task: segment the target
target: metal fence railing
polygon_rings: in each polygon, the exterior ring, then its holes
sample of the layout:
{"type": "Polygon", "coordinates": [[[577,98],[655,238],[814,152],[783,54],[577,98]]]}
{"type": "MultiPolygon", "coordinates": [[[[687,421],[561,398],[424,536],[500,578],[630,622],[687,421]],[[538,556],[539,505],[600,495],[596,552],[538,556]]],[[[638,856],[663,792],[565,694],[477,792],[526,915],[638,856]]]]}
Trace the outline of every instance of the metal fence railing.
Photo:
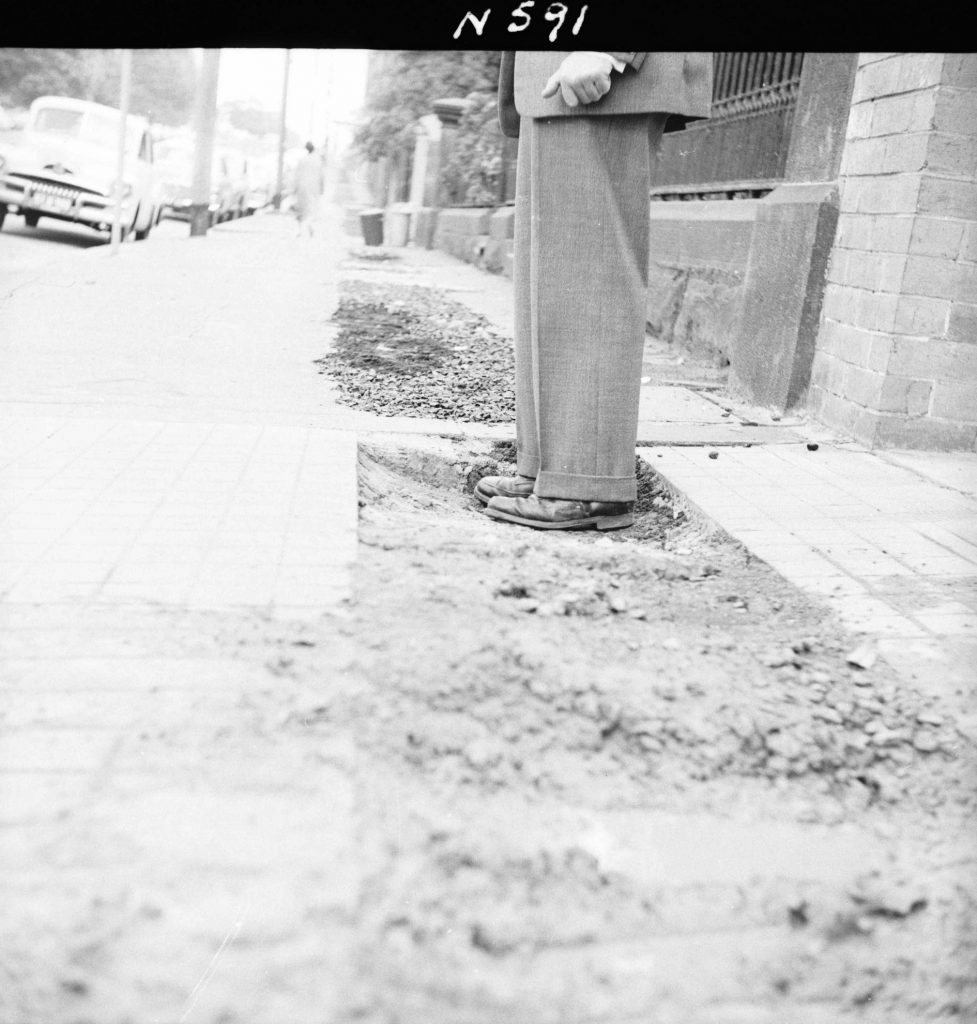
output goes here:
{"type": "Polygon", "coordinates": [[[714,83],[712,109],[712,119],[720,120],[795,103],[803,60],[803,53],[789,52],[721,52],[714,55],[714,83]]]}
{"type": "Polygon", "coordinates": [[[684,130],[665,135],[654,166],[652,196],[659,199],[734,198],[764,195],[783,178],[804,58],[801,52],[715,52],[712,111],[709,119],[691,122],[684,130]]]}

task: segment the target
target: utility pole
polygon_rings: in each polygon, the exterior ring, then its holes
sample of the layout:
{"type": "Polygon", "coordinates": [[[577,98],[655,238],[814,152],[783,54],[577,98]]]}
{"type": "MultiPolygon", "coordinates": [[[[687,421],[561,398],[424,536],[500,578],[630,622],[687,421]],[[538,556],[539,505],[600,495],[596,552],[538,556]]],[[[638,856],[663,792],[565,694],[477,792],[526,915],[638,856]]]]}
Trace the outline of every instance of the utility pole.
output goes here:
{"type": "Polygon", "coordinates": [[[332,155],[331,151],[333,130],[332,109],[332,103],[334,68],[334,55],[330,53],[328,62],[324,93],[324,101],[325,115],[324,119],[325,131],[323,142],[323,158],[327,163],[332,155]]]}
{"type": "Polygon", "coordinates": [[[307,135],[307,139],[314,142],[318,145],[317,131],[318,123],[318,104],[321,50],[315,49],[312,55],[313,65],[311,77],[312,81],[311,101],[309,109],[309,129],[307,135]]]}
{"type": "Polygon", "coordinates": [[[194,122],[195,135],[194,167],[190,213],[190,237],[206,235],[209,225],[209,209],[211,193],[211,177],[216,126],[216,106],[220,56],[220,49],[204,49],[197,92],[194,122]]]}
{"type": "Polygon", "coordinates": [[[284,181],[283,176],[286,129],[286,120],[290,63],[290,50],[286,49],[285,54],[282,94],[279,127],[279,136],[277,162],[276,188],[273,198],[273,206],[276,211],[281,209],[284,181]]]}
{"type": "Polygon", "coordinates": [[[132,54],[131,49],[123,49],[121,55],[120,82],[120,115],[115,193],[115,204],[111,236],[111,254],[117,256],[122,235],[121,215],[124,185],[126,143],[127,139],[128,117],[130,102],[132,54]]]}

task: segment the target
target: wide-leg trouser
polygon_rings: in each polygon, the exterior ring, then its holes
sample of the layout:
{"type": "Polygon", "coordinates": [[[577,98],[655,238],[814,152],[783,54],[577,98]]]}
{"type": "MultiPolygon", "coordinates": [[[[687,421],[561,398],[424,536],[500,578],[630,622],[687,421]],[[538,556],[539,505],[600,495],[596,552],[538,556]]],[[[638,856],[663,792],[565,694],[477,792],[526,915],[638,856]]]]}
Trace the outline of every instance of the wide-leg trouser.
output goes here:
{"type": "Polygon", "coordinates": [[[631,501],[636,497],[635,454],[648,281],[650,156],[661,140],[663,115],[640,114],[522,119],[518,155],[514,261],[517,452],[517,472],[535,478],[537,496],[606,501],[631,501]]]}

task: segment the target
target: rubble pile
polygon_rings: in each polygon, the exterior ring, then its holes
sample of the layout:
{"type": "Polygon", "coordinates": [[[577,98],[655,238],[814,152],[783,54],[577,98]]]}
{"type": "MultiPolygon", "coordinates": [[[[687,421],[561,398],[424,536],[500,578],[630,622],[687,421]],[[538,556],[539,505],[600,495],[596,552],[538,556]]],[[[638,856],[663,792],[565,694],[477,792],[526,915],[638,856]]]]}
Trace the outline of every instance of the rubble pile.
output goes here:
{"type": "Polygon", "coordinates": [[[327,758],[335,731],[349,727],[363,770],[356,781],[359,806],[385,826],[358,850],[367,878],[360,903],[355,983],[357,1019],[369,1024],[465,1018],[469,1024],[507,1020],[559,1024],[571,1019],[781,1022],[815,1006],[819,1023],[856,1015],[873,1024],[919,1024],[954,1017],[974,1003],[972,866],[973,746],[966,717],[941,695],[925,695],[894,673],[880,646],[844,630],[836,619],[721,534],[709,534],[649,476],[638,497],[658,541],[513,530],[487,521],[467,494],[481,476],[511,465],[510,445],[477,452],[468,441],[410,455],[370,453],[359,482],[371,499],[360,511],[363,580],[349,625],[362,638],[341,695],[329,678],[288,729],[316,735],[327,758]]]}
{"type": "MultiPolygon", "coordinates": [[[[911,767],[921,758],[955,759],[964,741],[953,722],[929,702],[877,679],[857,686],[847,672],[819,667],[818,661],[838,661],[830,652],[792,651],[790,700],[765,700],[764,658],[758,659],[756,678],[744,681],[737,693],[709,690],[707,672],[685,682],[660,682],[651,665],[684,656],[679,642],[652,644],[647,685],[636,691],[631,678],[597,677],[585,668],[555,672],[520,648],[505,651],[488,645],[479,657],[450,666],[451,672],[428,692],[412,694],[426,708],[402,733],[401,753],[419,767],[454,760],[463,774],[491,789],[524,781],[562,786],[566,755],[572,755],[596,778],[607,774],[609,762],[632,778],[655,788],[663,769],[673,772],[678,765],[687,780],[703,781],[736,775],[772,779],[821,779],[823,792],[837,795],[850,787],[862,794],[866,803],[894,803],[905,797],[911,767]]],[[[578,610],[601,600],[594,593],[573,598],[578,610]]]]}

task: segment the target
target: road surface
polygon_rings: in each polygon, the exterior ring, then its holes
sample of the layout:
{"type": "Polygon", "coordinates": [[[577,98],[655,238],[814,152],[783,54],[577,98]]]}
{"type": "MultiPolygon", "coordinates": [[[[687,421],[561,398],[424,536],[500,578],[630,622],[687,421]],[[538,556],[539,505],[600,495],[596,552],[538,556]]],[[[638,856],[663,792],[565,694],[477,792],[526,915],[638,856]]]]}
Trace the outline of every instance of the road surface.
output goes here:
{"type": "MultiPolygon", "coordinates": [[[[42,218],[37,228],[28,228],[19,214],[8,214],[0,231],[0,278],[32,272],[62,258],[73,250],[78,251],[108,243],[105,236],[88,228],[66,222],[42,218]]],[[[136,243],[131,239],[124,244],[152,244],[154,239],[180,237],[190,232],[188,223],[164,219],[143,243],[136,243]]]]}

